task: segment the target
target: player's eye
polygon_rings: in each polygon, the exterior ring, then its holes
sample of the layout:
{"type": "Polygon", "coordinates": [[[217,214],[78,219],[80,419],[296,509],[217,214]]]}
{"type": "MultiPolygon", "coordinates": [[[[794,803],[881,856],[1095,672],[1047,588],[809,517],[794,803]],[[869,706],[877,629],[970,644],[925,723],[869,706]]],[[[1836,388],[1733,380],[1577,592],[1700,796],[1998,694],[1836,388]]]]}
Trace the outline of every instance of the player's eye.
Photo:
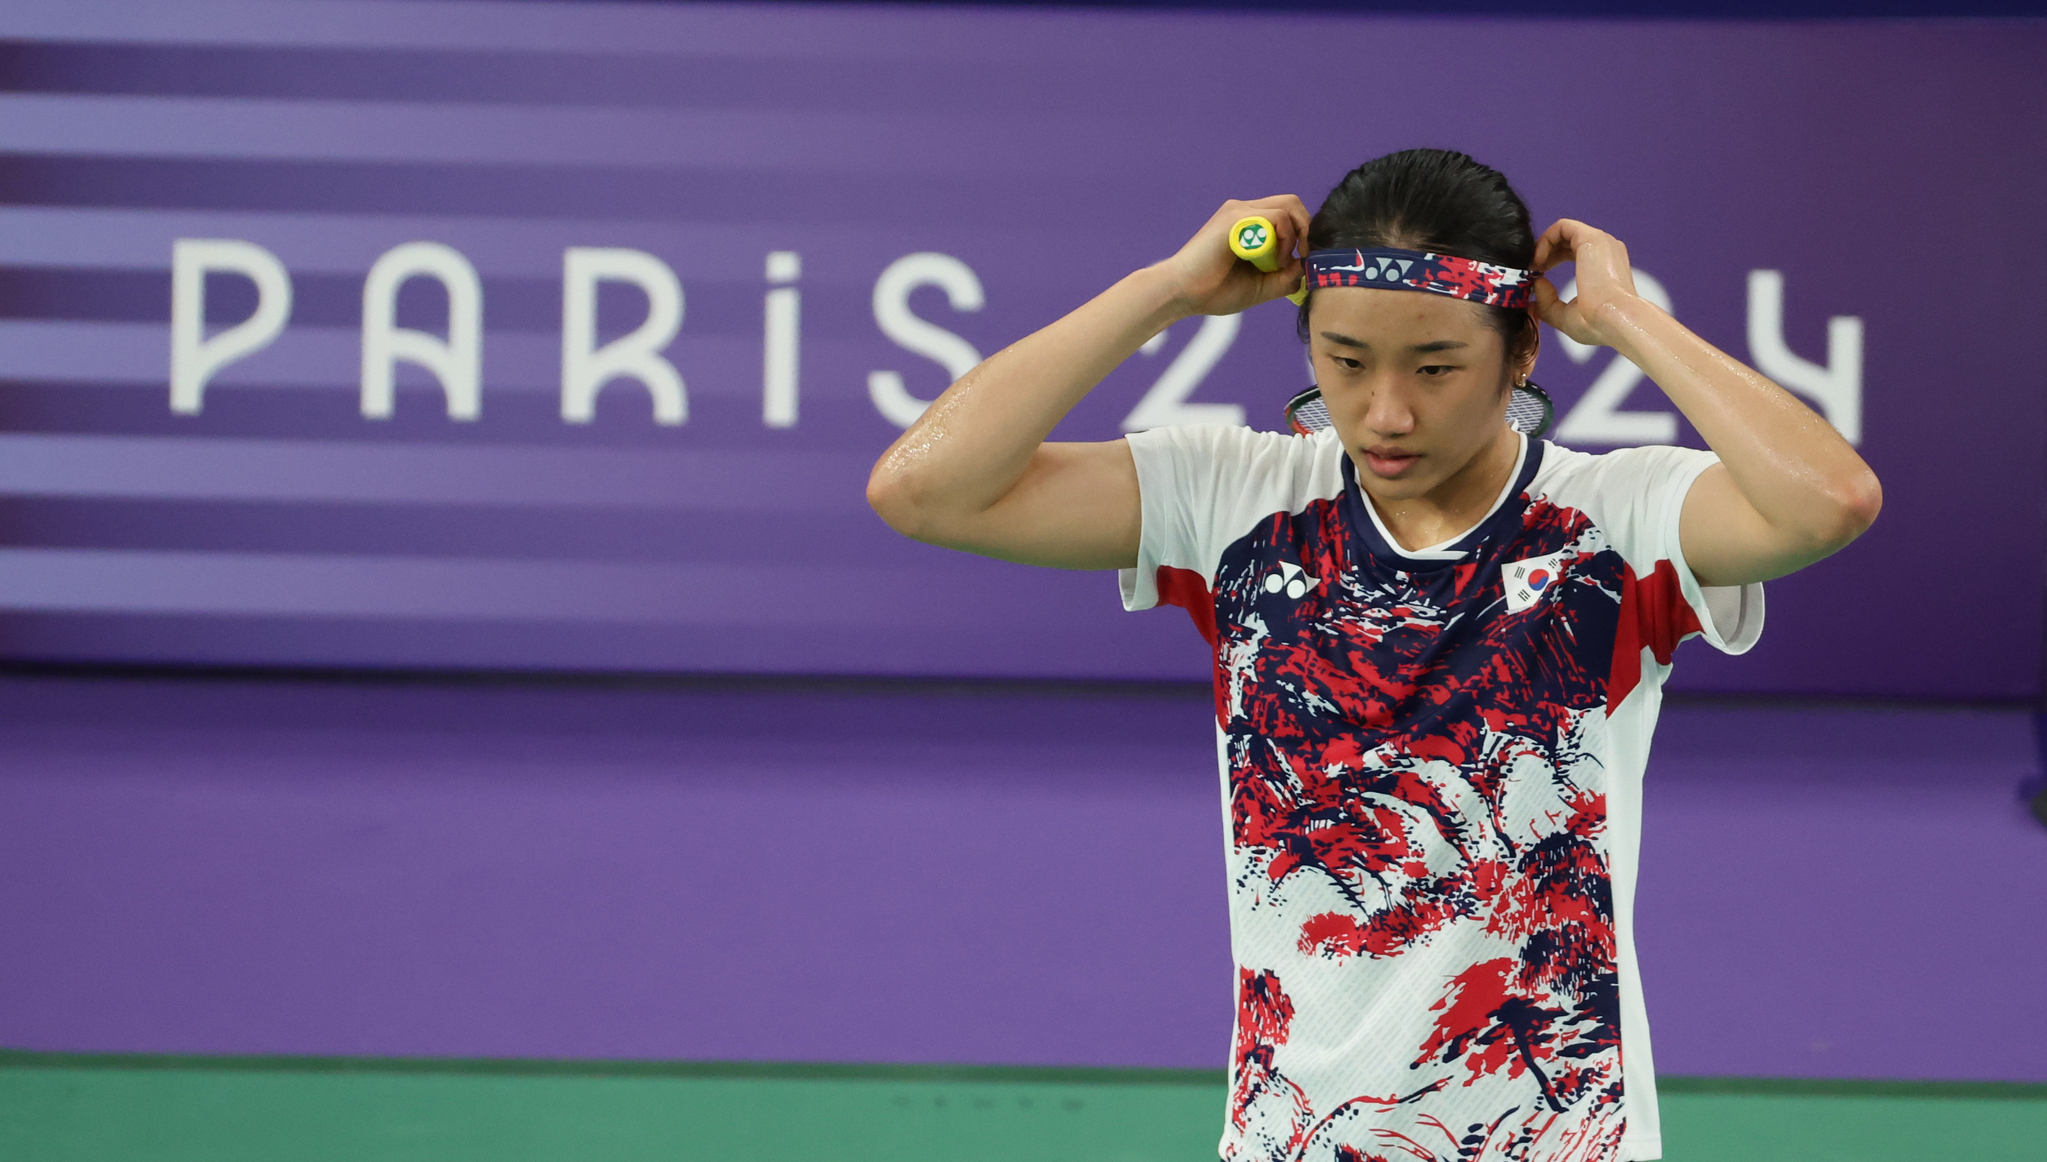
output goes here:
{"type": "Polygon", "coordinates": [[[1338,366],[1347,370],[1358,370],[1363,365],[1358,360],[1340,356],[1332,355],[1328,358],[1338,366]]]}
{"type": "Polygon", "coordinates": [[[1425,377],[1440,377],[1456,370],[1455,365],[1424,365],[1418,369],[1418,373],[1425,377]]]}

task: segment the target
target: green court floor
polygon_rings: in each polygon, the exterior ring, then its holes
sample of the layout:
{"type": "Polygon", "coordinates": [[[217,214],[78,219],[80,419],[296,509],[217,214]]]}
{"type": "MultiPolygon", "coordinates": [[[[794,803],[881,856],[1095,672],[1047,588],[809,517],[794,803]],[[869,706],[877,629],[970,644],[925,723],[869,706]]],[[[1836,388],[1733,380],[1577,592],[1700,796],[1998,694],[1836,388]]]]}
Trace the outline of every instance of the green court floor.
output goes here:
{"type": "MultiPolygon", "coordinates": [[[[683,1159],[745,1159],[751,1162],[1200,1162],[1213,1158],[1223,1099],[1221,1075],[1204,1072],[823,1066],[776,1066],[87,1056],[0,1052],[0,1158],[13,1162],[634,1162],[683,1159]]],[[[1671,1078],[1662,1082],[1669,1162],[2038,1162],[2047,1156],[2047,1085],[1783,1082],[1671,1078]]]]}

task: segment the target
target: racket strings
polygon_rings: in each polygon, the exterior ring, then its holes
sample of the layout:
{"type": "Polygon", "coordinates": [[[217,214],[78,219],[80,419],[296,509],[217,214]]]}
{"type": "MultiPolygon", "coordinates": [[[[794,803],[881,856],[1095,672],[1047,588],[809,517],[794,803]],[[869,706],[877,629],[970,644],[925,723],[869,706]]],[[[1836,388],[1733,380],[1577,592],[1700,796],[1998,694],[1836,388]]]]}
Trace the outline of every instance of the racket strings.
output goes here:
{"type": "Polygon", "coordinates": [[[1531,382],[1515,387],[1507,412],[1507,424],[1531,438],[1542,436],[1549,429],[1553,415],[1553,405],[1546,392],[1531,382]]]}
{"type": "Polygon", "coordinates": [[[1312,398],[1296,406],[1290,405],[1287,415],[1289,426],[1296,432],[1302,434],[1313,434],[1331,426],[1331,420],[1325,403],[1317,390],[1312,398]]]}

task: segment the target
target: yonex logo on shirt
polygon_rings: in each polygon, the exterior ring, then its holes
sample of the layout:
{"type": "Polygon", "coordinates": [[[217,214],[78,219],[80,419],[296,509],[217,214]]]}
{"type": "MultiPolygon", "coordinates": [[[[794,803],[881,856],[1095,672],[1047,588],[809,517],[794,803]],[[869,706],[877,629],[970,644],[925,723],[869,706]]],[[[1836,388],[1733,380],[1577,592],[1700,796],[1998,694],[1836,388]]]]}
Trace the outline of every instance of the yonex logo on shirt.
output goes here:
{"type": "Polygon", "coordinates": [[[1266,575],[1263,585],[1265,591],[1274,594],[1284,593],[1295,601],[1301,598],[1312,588],[1321,583],[1319,579],[1309,575],[1297,564],[1281,561],[1278,571],[1266,575]]]}

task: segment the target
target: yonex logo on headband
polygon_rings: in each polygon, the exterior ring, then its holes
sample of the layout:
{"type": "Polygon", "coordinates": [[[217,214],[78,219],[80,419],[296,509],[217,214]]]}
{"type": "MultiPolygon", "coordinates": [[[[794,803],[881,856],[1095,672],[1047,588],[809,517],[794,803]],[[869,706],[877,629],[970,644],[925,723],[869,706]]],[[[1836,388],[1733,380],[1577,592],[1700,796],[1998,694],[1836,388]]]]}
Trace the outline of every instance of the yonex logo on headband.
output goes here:
{"type": "Polygon", "coordinates": [[[1493,306],[1521,308],[1532,302],[1533,272],[1447,255],[1391,248],[1312,251],[1307,257],[1307,287],[1366,286],[1443,294],[1493,306]]]}
{"type": "Polygon", "coordinates": [[[1398,260],[1382,256],[1371,260],[1361,274],[1366,280],[1380,280],[1397,281],[1406,277],[1408,272],[1414,264],[1413,260],[1402,259],[1398,260]]]}

